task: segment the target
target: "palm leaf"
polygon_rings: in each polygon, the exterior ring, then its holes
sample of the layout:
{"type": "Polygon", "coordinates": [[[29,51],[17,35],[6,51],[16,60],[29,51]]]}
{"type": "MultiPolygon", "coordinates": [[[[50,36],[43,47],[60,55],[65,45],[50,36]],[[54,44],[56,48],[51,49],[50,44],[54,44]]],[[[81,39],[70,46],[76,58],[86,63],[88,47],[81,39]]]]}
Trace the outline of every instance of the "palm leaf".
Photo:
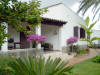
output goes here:
{"type": "Polygon", "coordinates": [[[90,31],[87,31],[86,33],[89,38],[90,36],[90,35],[94,32],[90,31]]]}
{"type": "Polygon", "coordinates": [[[90,21],[89,17],[88,16],[85,20],[86,25],[88,26],[90,21]]]}
{"type": "Polygon", "coordinates": [[[86,31],[88,31],[88,28],[84,25],[80,24],[81,28],[82,28],[86,31]]]}
{"type": "Polygon", "coordinates": [[[15,75],[67,75],[64,73],[70,73],[70,72],[72,68],[73,67],[64,67],[68,64],[64,62],[63,61],[62,63],[60,58],[56,58],[55,60],[50,59],[50,57],[46,60],[42,57],[35,57],[33,60],[33,57],[29,57],[28,59],[24,58],[23,60],[19,58],[13,62],[8,65],[15,70],[15,75]]]}
{"type": "Polygon", "coordinates": [[[100,10],[100,5],[98,9],[96,6],[96,10],[93,12],[95,12],[92,20],[94,20],[95,16],[96,18],[96,13],[97,15],[100,10]]]}
{"type": "Polygon", "coordinates": [[[95,22],[90,25],[88,30],[90,31],[94,26],[97,22],[96,20],[95,22]]]}
{"type": "Polygon", "coordinates": [[[100,7],[99,4],[100,4],[100,0],[82,0],[80,4],[80,6],[78,12],[78,14],[81,10],[83,12],[83,16],[88,10],[89,9],[92,7],[93,11],[94,13],[95,11],[94,16],[93,18],[94,18],[96,14],[97,15],[98,12],[100,14],[99,10],[100,8],[97,7],[100,7]]]}
{"type": "Polygon", "coordinates": [[[91,41],[100,40],[100,37],[93,37],[91,40],[91,41]]]}
{"type": "Polygon", "coordinates": [[[89,40],[85,38],[81,38],[80,41],[87,41],[88,43],[89,40]]]}

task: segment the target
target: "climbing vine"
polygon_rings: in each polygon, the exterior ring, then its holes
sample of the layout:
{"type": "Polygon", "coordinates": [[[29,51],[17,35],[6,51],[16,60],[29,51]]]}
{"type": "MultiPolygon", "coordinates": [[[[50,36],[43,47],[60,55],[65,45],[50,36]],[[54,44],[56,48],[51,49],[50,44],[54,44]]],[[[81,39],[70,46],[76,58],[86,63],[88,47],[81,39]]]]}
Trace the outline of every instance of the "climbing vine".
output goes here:
{"type": "MultiPolygon", "coordinates": [[[[41,15],[45,13],[47,10],[45,9],[41,9],[40,6],[40,1],[33,1],[33,0],[28,3],[27,2],[23,2],[16,0],[0,0],[0,31],[1,31],[2,27],[1,24],[4,22],[8,24],[8,26],[10,26],[14,28],[19,32],[25,32],[27,34],[33,33],[33,31],[34,27],[40,24],[42,19],[41,20],[41,15]],[[28,30],[27,28],[28,26],[28,30]]],[[[2,33],[4,32],[0,32],[0,35],[2,35],[2,33]]],[[[2,38],[3,41],[5,39],[3,38],[2,38]]],[[[1,40],[1,37],[0,38],[1,40]]]]}
{"type": "Polygon", "coordinates": [[[10,36],[6,33],[5,32],[5,26],[0,25],[0,48],[5,41],[4,39],[6,39],[4,38],[10,36]]]}

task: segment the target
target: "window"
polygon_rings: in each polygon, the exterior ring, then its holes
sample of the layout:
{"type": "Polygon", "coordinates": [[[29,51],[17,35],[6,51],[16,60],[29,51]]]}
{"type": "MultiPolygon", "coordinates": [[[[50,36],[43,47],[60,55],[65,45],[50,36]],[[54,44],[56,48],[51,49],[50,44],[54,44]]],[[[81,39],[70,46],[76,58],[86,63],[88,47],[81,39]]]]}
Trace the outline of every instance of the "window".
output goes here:
{"type": "Polygon", "coordinates": [[[74,36],[77,37],[78,37],[78,26],[75,26],[74,29],[74,36]]]}
{"type": "Polygon", "coordinates": [[[85,38],[85,30],[82,28],[80,28],[80,38],[85,38]]]}

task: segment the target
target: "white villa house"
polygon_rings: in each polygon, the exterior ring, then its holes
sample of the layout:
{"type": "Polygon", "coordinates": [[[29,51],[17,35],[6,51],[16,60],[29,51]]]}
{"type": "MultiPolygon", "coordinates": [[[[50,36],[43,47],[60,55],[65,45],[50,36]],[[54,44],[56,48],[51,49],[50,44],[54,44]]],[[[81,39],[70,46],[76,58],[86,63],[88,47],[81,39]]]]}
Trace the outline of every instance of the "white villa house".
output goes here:
{"type": "MultiPolygon", "coordinates": [[[[43,19],[41,25],[38,25],[36,28],[36,34],[43,35],[47,36],[46,37],[46,41],[44,42],[49,43],[53,45],[53,50],[57,50],[61,51],[63,47],[66,47],[67,45],[66,40],[70,37],[71,37],[75,36],[79,38],[77,39],[84,38],[86,37],[85,32],[82,28],[81,29],[79,24],[81,24],[79,23],[84,24],[84,20],[75,13],[72,10],[62,3],[57,3],[59,4],[55,4],[47,7],[48,8],[48,12],[42,16],[43,19]]],[[[16,30],[10,27],[8,27],[6,31],[10,34],[11,34],[11,37],[10,38],[6,38],[7,43],[6,41],[1,48],[2,51],[7,51],[10,45],[8,42],[9,39],[12,38],[14,39],[14,48],[22,48],[20,49],[28,48],[32,48],[32,45],[26,41],[27,38],[25,36],[23,32],[16,32],[16,30]]],[[[78,40],[77,44],[81,46],[86,46],[87,44],[86,42],[80,41],[78,40]]],[[[40,44],[39,47],[40,48],[41,48],[40,44]]]]}

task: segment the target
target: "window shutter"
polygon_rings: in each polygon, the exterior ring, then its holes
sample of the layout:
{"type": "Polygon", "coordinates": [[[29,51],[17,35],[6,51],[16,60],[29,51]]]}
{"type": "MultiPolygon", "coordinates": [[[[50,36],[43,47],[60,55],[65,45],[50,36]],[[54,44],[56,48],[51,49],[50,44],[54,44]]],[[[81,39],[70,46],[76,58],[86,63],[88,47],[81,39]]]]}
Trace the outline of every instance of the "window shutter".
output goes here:
{"type": "Polygon", "coordinates": [[[74,37],[78,37],[78,26],[75,26],[74,29],[74,37]]]}
{"type": "Polygon", "coordinates": [[[85,30],[82,28],[80,28],[80,38],[85,38],[85,30]]]}

